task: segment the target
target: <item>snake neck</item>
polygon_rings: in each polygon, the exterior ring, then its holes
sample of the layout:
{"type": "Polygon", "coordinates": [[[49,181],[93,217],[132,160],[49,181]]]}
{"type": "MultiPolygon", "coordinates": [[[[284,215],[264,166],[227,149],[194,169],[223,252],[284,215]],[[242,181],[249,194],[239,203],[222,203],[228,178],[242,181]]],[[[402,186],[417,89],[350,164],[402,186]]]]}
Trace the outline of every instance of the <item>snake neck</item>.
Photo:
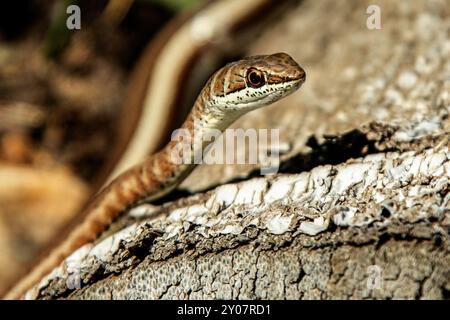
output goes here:
{"type": "Polygon", "coordinates": [[[172,189],[176,187],[196,166],[202,162],[203,156],[207,153],[209,149],[224,130],[240,116],[237,114],[224,113],[220,107],[213,106],[203,92],[197,99],[189,115],[181,127],[172,133],[171,141],[159,152],[152,157],[153,161],[149,164],[159,181],[163,182],[172,189]]]}

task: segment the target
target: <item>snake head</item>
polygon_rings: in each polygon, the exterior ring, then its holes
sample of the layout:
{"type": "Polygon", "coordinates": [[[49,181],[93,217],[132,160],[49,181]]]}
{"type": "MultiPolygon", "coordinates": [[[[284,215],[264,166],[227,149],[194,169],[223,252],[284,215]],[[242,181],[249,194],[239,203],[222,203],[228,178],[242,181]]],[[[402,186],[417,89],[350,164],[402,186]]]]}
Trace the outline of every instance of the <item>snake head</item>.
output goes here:
{"type": "Polygon", "coordinates": [[[207,87],[208,89],[205,98],[209,105],[220,109],[224,112],[231,111],[235,113],[244,113],[249,111],[272,103],[294,92],[304,83],[306,75],[305,72],[292,57],[285,53],[277,53],[270,55],[263,55],[248,57],[226,65],[215,73],[210,79],[207,87]]]}

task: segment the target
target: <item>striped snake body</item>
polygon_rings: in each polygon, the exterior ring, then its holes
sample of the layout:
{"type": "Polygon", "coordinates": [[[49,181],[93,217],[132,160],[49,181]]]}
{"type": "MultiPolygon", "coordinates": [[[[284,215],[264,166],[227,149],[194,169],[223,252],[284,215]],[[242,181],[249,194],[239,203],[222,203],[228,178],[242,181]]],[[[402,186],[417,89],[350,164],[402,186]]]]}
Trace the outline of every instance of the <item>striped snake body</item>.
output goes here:
{"type": "MultiPolygon", "coordinates": [[[[284,53],[249,57],[229,64],[217,71],[206,83],[182,127],[190,133],[187,138],[192,150],[203,150],[210,142],[194,138],[204,136],[208,131],[213,129],[222,131],[242,115],[250,111],[270,104],[292,93],[299,88],[305,79],[305,72],[290,56],[284,53]]],[[[126,209],[144,200],[151,201],[169,193],[184,180],[195,167],[193,162],[180,164],[174,161],[172,153],[178,141],[171,141],[159,152],[149,157],[143,162],[122,173],[100,192],[86,209],[86,219],[70,233],[64,242],[53,250],[50,255],[34,268],[31,273],[9,292],[6,298],[17,298],[47,274],[70,254],[83,245],[93,240],[110,225],[113,220],[126,209]]]]}
{"type": "MultiPolygon", "coordinates": [[[[126,209],[142,202],[155,200],[169,193],[181,183],[195,167],[195,161],[181,164],[173,160],[174,150],[178,141],[171,141],[160,151],[149,157],[164,139],[164,123],[152,119],[169,119],[177,104],[173,91],[166,89],[172,86],[180,86],[183,78],[190,77],[187,68],[200,53],[208,58],[208,51],[218,52],[207,43],[225,47],[227,37],[246,39],[241,35],[242,21],[247,22],[258,13],[265,15],[287,0],[220,0],[212,2],[190,21],[186,16],[178,27],[162,33],[157,46],[150,47],[144,55],[153,59],[156,63],[143,60],[139,64],[124,109],[125,114],[140,110],[142,114],[131,116],[135,120],[123,122],[137,128],[129,139],[130,130],[120,130],[126,150],[112,156],[111,164],[106,166],[106,173],[114,163],[115,169],[109,178],[110,182],[99,192],[68,226],[58,245],[17,284],[5,295],[7,299],[23,298],[26,292],[39,282],[73,252],[85,244],[94,240],[126,209]],[[177,48],[181,46],[188,49],[181,56],[177,48]],[[198,32],[203,30],[210,30],[208,34],[198,32]],[[84,220],[74,226],[79,219],[84,220]],[[202,34],[199,39],[196,35],[202,34]]],[[[291,57],[284,53],[249,57],[226,65],[211,76],[201,91],[181,128],[189,133],[182,143],[188,143],[194,152],[190,157],[199,157],[195,152],[203,152],[210,142],[195,137],[203,137],[210,130],[224,130],[238,118],[249,111],[268,105],[297,90],[305,80],[305,72],[291,57]]]]}

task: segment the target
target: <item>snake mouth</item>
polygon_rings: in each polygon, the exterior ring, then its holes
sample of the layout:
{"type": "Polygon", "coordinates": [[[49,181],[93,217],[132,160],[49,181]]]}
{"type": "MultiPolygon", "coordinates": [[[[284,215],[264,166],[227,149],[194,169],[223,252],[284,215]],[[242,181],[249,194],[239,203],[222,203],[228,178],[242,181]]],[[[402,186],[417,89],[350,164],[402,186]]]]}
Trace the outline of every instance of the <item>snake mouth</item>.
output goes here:
{"type": "Polygon", "coordinates": [[[292,85],[293,89],[293,91],[298,90],[303,84],[306,80],[306,74],[304,70],[300,67],[299,66],[298,74],[296,77],[292,77],[285,83],[292,85]]]}
{"type": "Polygon", "coordinates": [[[280,84],[279,89],[279,91],[284,91],[283,96],[289,95],[300,88],[306,80],[306,73],[300,68],[301,72],[298,76],[290,77],[286,78],[284,82],[280,84]]]}
{"type": "Polygon", "coordinates": [[[278,98],[286,96],[292,93],[300,88],[306,80],[306,74],[304,70],[299,66],[295,70],[291,70],[291,74],[283,77],[279,76],[268,76],[268,85],[274,88],[275,93],[278,98]],[[281,97],[280,96],[281,93],[281,97]]]}

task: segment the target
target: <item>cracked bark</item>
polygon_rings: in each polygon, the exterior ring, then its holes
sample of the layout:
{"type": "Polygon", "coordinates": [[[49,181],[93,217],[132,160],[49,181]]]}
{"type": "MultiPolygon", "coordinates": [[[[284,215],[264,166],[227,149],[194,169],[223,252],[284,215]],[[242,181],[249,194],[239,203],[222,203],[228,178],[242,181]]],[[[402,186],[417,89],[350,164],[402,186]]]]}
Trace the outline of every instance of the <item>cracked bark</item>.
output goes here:
{"type": "Polygon", "coordinates": [[[186,299],[208,298],[223,299],[280,299],[429,298],[446,299],[450,298],[449,209],[450,154],[449,150],[450,72],[450,13],[445,1],[378,1],[382,15],[383,30],[366,30],[365,23],[368,1],[336,2],[325,0],[302,2],[252,45],[250,53],[285,51],[293,55],[306,68],[308,79],[301,93],[288,98],[272,107],[252,113],[240,120],[234,127],[252,128],[280,128],[281,140],[292,144],[292,150],[284,156],[280,174],[268,177],[254,177],[252,166],[200,166],[182,187],[195,194],[147,208],[143,207],[132,210],[118,223],[127,227],[80,249],[37,286],[27,293],[27,298],[186,299]]]}

